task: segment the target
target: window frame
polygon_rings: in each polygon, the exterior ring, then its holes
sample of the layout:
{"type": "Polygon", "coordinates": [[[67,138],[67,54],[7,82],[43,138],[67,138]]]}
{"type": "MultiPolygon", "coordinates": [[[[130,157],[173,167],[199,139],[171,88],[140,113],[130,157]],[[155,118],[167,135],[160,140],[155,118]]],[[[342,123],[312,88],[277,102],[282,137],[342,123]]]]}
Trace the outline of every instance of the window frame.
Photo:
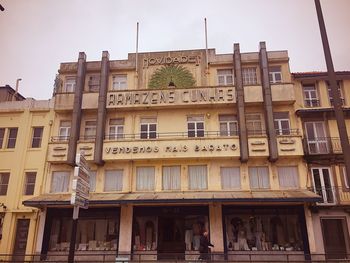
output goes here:
{"type": "Polygon", "coordinates": [[[10,180],[11,175],[10,172],[7,172],[3,171],[5,172],[0,172],[0,196],[6,196],[8,191],[8,188],[10,180]],[[3,181],[7,181],[8,182],[3,182],[3,181]],[[3,178],[4,177],[6,178],[3,178]]]}
{"type": "Polygon", "coordinates": [[[219,123],[219,128],[220,136],[238,136],[238,124],[237,115],[231,114],[220,114],[218,115],[219,123]],[[232,117],[232,120],[220,120],[220,117],[225,117],[229,118],[232,117]],[[231,130],[230,125],[231,123],[233,126],[233,129],[231,130]],[[222,130],[222,125],[224,125],[225,129],[226,130],[222,130]],[[235,128],[236,126],[236,129],[234,129],[235,128]]]}
{"type": "Polygon", "coordinates": [[[157,137],[157,117],[141,117],[140,120],[140,139],[156,139],[157,137]],[[147,128],[145,129],[147,130],[143,131],[143,127],[147,128]],[[148,119],[149,121],[149,122],[147,121],[148,119]],[[154,131],[153,129],[154,126],[154,131]]]}
{"type": "Polygon", "coordinates": [[[77,77],[75,76],[66,76],[65,79],[65,83],[64,83],[62,92],[65,93],[74,93],[76,88],[77,81],[77,77]],[[74,84],[73,82],[74,79],[74,84]]]}
{"type": "Polygon", "coordinates": [[[270,66],[269,69],[269,76],[270,84],[273,84],[282,83],[283,78],[282,73],[282,67],[279,65],[275,65],[277,66],[270,66]],[[280,78],[279,80],[277,79],[276,78],[277,75],[281,76],[278,78],[280,78]],[[278,70],[274,70],[276,69],[278,68],[278,70]]]}
{"type": "Polygon", "coordinates": [[[234,85],[234,80],[233,69],[231,68],[226,68],[224,69],[217,69],[217,82],[218,86],[225,86],[234,85]],[[223,78],[223,83],[220,83],[220,78],[223,78]],[[224,71],[230,71],[230,73],[224,73],[224,71]],[[230,78],[231,78],[231,81],[227,80],[230,78]]]}
{"type": "Polygon", "coordinates": [[[4,145],[5,139],[6,128],[1,127],[0,130],[0,150],[1,148],[2,150],[4,145]]]}
{"type": "Polygon", "coordinates": [[[56,170],[51,172],[51,176],[50,189],[50,193],[68,193],[70,191],[71,177],[71,171],[65,170],[56,170]],[[63,173],[69,178],[65,178],[68,179],[67,182],[66,191],[53,191],[54,175],[54,174],[58,174],[56,173],[63,173]]]}
{"type": "Polygon", "coordinates": [[[66,141],[70,138],[70,134],[72,121],[70,120],[62,120],[60,121],[59,132],[59,141],[66,141]],[[62,126],[64,122],[69,123],[69,126],[62,126]],[[64,133],[67,135],[62,135],[64,133]],[[62,132],[63,131],[65,132],[62,132]]]}
{"type": "MultiPolygon", "coordinates": [[[[136,191],[154,191],[156,186],[155,184],[156,182],[156,167],[154,166],[137,166],[136,169],[136,187],[135,185],[136,191]],[[151,188],[141,187],[138,183],[140,179],[139,178],[140,175],[139,172],[140,169],[145,169],[143,168],[149,169],[153,169],[152,182],[147,183],[153,185],[153,188],[149,187],[151,188]]],[[[149,177],[148,179],[150,179],[149,177]]]]}
{"type": "MultiPolygon", "coordinates": [[[[337,85],[340,97],[342,104],[342,106],[345,106],[345,102],[344,91],[341,84],[342,83],[341,81],[337,81],[337,85]]],[[[331,91],[330,83],[327,81],[326,80],[326,84],[329,102],[330,106],[333,106],[333,100],[334,100],[332,96],[331,91]]]]}
{"type": "Polygon", "coordinates": [[[85,120],[84,125],[84,140],[94,140],[96,139],[97,129],[97,121],[96,119],[92,119],[90,120],[85,120]],[[87,135],[87,131],[89,131],[90,130],[95,130],[94,135],[87,135]],[[96,124],[94,125],[87,125],[88,122],[92,123],[93,122],[96,124]]]}
{"type": "Polygon", "coordinates": [[[89,80],[88,81],[88,92],[93,92],[91,93],[99,92],[100,88],[101,75],[99,74],[88,75],[89,80]]]}
{"type": "Polygon", "coordinates": [[[188,189],[191,190],[196,190],[194,191],[200,190],[198,191],[204,190],[208,190],[208,165],[204,164],[206,165],[188,165],[187,169],[188,175],[188,189]],[[194,180],[191,175],[191,168],[193,168],[194,167],[205,167],[204,172],[205,170],[205,174],[200,176],[202,176],[204,177],[200,179],[205,181],[204,182],[201,183],[205,186],[204,187],[197,185],[196,187],[192,188],[191,185],[191,180],[195,181],[194,180]]]}
{"type": "Polygon", "coordinates": [[[34,126],[36,127],[32,127],[32,134],[31,147],[29,148],[41,148],[42,140],[43,139],[44,127],[42,126],[34,126]],[[37,129],[41,130],[40,135],[40,137],[36,136],[35,137],[35,133],[37,129]]]}
{"type": "Polygon", "coordinates": [[[114,140],[123,139],[124,137],[124,133],[125,119],[123,118],[110,118],[108,124],[108,139],[110,140],[114,140]],[[112,119],[113,120],[120,120],[120,123],[122,124],[111,124],[112,119]],[[111,130],[113,127],[115,130],[116,131],[112,133],[111,130]],[[121,133],[118,132],[119,128],[121,128],[121,133]]]}
{"type": "Polygon", "coordinates": [[[35,185],[36,181],[37,173],[36,171],[26,171],[25,174],[25,182],[23,191],[23,195],[34,195],[35,191],[35,185]],[[28,178],[30,175],[34,176],[34,182],[28,182],[28,178]],[[33,188],[28,188],[28,187],[32,187],[33,188]],[[32,190],[33,191],[28,191],[28,190],[32,190]]]}
{"type": "Polygon", "coordinates": [[[242,77],[243,85],[246,86],[252,85],[256,85],[258,84],[257,67],[243,67],[242,70],[242,77]]]}
{"type": "Polygon", "coordinates": [[[204,115],[189,115],[191,116],[187,116],[187,134],[188,138],[194,138],[205,137],[205,122],[204,115]],[[194,126],[193,128],[189,128],[189,124],[190,125],[193,124],[194,126]],[[199,125],[202,124],[203,126],[203,128],[199,128],[198,125],[199,125]],[[195,118],[203,118],[200,120],[195,120],[195,118]],[[194,118],[194,120],[189,120],[190,118],[194,118]],[[189,134],[193,133],[193,136],[189,134]]]}
{"type": "Polygon", "coordinates": [[[181,190],[181,165],[165,165],[163,166],[162,167],[162,190],[167,191],[172,191],[181,190]],[[174,177],[174,176],[178,177],[179,184],[177,188],[173,188],[173,183],[170,183],[170,187],[165,187],[165,183],[164,176],[165,176],[164,172],[164,168],[170,168],[172,170],[170,176],[170,177],[174,177]],[[173,172],[174,172],[173,169],[174,169],[177,168],[179,173],[174,175],[173,172]]]}
{"type": "Polygon", "coordinates": [[[220,166],[220,170],[221,188],[223,190],[237,190],[241,189],[241,170],[239,166],[222,166],[221,168],[220,166]],[[230,185],[228,186],[224,186],[223,170],[225,169],[234,169],[238,170],[238,177],[239,185],[238,187],[234,187],[231,183],[232,183],[232,178],[230,181],[230,185]]]}
{"type": "Polygon", "coordinates": [[[299,189],[300,187],[300,180],[299,169],[298,165],[285,165],[283,166],[277,166],[277,172],[278,176],[279,186],[281,189],[299,189]],[[296,172],[297,173],[292,175],[296,177],[296,186],[282,186],[281,184],[280,173],[280,169],[282,169],[283,168],[294,168],[296,172]]]}
{"type": "Polygon", "coordinates": [[[302,88],[304,101],[304,106],[307,108],[320,107],[320,103],[319,94],[316,84],[308,84],[304,83],[306,84],[302,84],[302,88]],[[305,90],[308,88],[312,88],[315,90],[305,90]],[[314,91],[315,98],[311,96],[314,91]]]}
{"type": "Polygon", "coordinates": [[[116,91],[120,90],[124,90],[128,89],[128,78],[127,74],[114,74],[112,77],[112,90],[116,91]],[[124,85],[124,81],[116,81],[117,78],[122,76],[125,77],[125,87],[124,85]]]}
{"type": "Polygon", "coordinates": [[[250,189],[271,189],[270,174],[269,175],[270,171],[269,166],[251,166],[247,168],[249,169],[248,170],[249,178],[250,189]],[[257,180],[258,187],[253,187],[252,181],[252,177],[253,175],[251,173],[251,169],[257,169],[257,174],[256,174],[258,181],[257,180]],[[266,177],[268,185],[267,187],[263,187],[263,185],[259,183],[263,183],[264,180],[260,177],[263,176],[264,176],[264,174],[262,175],[258,172],[263,169],[267,171],[266,177]]]}
{"type": "Polygon", "coordinates": [[[123,189],[124,171],[124,169],[107,169],[109,170],[105,170],[104,175],[104,192],[121,192],[123,189]],[[107,182],[107,174],[108,172],[112,173],[108,175],[112,175],[117,176],[122,178],[118,178],[118,180],[121,180],[120,188],[118,188],[118,185],[116,185],[112,188],[111,186],[111,189],[107,189],[108,187],[106,186],[110,185],[110,182],[107,182]]]}
{"type": "Polygon", "coordinates": [[[18,127],[10,127],[12,128],[8,128],[7,135],[7,141],[6,148],[9,149],[14,149],[16,147],[16,143],[18,134],[18,127]],[[10,135],[11,137],[11,131],[15,131],[15,137],[11,138],[10,135]],[[13,145],[11,144],[10,146],[10,140],[14,140],[13,145]]]}
{"type": "Polygon", "coordinates": [[[273,112],[273,115],[278,115],[276,114],[282,113],[286,113],[288,116],[288,118],[276,117],[274,116],[274,122],[275,130],[277,135],[290,135],[291,133],[290,122],[289,113],[287,112],[273,112]],[[282,122],[286,122],[288,125],[288,129],[283,129],[283,127],[282,122]],[[276,126],[277,123],[277,128],[276,126]]]}
{"type": "Polygon", "coordinates": [[[257,136],[265,135],[264,130],[265,129],[263,115],[260,113],[246,113],[245,118],[247,132],[248,136],[254,136],[259,135],[257,136]],[[260,120],[252,120],[247,120],[247,116],[252,116],[254,115],[259,116],[260,120]],[[258,123],[258,121],[260,122],[260,130],[255,129],[256,123],[258,123]],[[254,129],[252,130],[248,128],[248,124],[251,123],[252,123],[254,127],[253,127],[254,129]]]}

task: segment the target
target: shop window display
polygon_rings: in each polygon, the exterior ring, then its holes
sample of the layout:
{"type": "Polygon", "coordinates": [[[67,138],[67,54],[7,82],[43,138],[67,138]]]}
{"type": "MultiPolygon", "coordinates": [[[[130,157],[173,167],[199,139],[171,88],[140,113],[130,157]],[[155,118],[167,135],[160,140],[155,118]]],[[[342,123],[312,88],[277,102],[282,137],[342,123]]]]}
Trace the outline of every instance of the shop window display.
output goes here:
{"type": "Polygon", "coordinates": [[[298,214],[291,211],[283,210],[261,209],[247,211],[240,210],[225,216],[226,238],[227,249],[236,251],[240,250],[247,251],[299,251],[303,250],[303,243],[300,229],[298,214]]]}

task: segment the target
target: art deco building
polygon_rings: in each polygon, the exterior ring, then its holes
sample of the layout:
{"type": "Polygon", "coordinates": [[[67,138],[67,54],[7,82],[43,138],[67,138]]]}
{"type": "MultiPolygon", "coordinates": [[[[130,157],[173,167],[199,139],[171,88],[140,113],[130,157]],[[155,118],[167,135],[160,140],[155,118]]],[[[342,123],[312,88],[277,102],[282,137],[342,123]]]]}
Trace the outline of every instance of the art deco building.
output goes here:
{"type": "Polygon", "coordinates": [[[103,52],[101,61],[87,61],[85,53],[79,53],[78,62],[61,63],[54,93],[54,121],[50,132],[51,138],[48,147],[46,176],[41,195],[25,201],[25,206],[40,208],[40,218],[37,233],[36,252],[44,255],[67,254],[71,239],[72,211],[70,204],[71,181],[76,153],[83,151],[92,171],[89,209],[80,211],[77,235],[77,255],[82,257],[97,251],[101,254],[129,254],[133,257],[154,260],[176,255],[180,258],[197,258],[200,234],[205,230],[209,231],[211,241],[215,246],[211,251],[226,254],[227,259],[238,258],[237,254],[265,253],[279,255],[283,260],[286,253],[296,259],[317,251],[315,216],[311,216],[309,207],[324,200],[311,189],[310,168],[304,160],[302,131],[306,125],[297,117],[304,111],[296,101],[302,101],[300,87],[293,84],[287,51],[267,51],[263,41],[258,52],[240,53],[239,45],[235,44],[232,54],[216,54],[215,49],[157,52],[130,54],[126,60],[110,60],[108,52],[103,52]]]}
{"type": "MultiPolygon", "coordinates": [[[[31,254],[34,250],[35,245],[37,238],[37,227],[40,220],[39,210],[34,208],[24,206],[22,202],[39,194],[42,190],[40,186],[43,185],[44,176],[47,166],[45,165],[51,126],[53,118],[52,101],[38,101],[31,99],[25,99],[18,93],[14,95],[21,101],[13,101],[12,97],[8,101],[0,103],[0,230],[0,248],[1,260],[9,259],[5,254],[15,254],[10,259],[15,260],[23,260],[23,255],[16,255],[19,254],[31,254]]],[[[5,86],[7,91],[11,89],[9,86],[5,86]]],[[[14,94],[13,90],[9,94],[14,94]]]]}

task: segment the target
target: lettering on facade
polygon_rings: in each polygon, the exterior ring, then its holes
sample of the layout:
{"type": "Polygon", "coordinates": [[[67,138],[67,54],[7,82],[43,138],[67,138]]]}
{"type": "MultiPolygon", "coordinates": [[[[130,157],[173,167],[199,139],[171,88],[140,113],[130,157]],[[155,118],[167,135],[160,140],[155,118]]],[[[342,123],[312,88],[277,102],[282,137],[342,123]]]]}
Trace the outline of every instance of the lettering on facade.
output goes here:
{"type": "Polygon", "coordinates": [[[199,65],[201,58],[201,56],[197,55],[191,55],[189,56],[174,56],[176,57],[167,56],[151,58],[144,58],[143,61],[143,67],[146,67],[156,65],[162,65],[179,64],[190,63],[194,63],[197,65],[199,65]]]}
{"type": "MultiPolygon", "coordinates": [[[[190,147],[186,145],[181,145],[177,146],[165,146],[164,148],[160,148],[157,146],[143,146],[121,147],[106,147],[104,151],[108,154],[127,154],[134,153],[132,154],[145,153],[156,153],[160,152],[171,153],[175,153],[188,152],[190,149],[190,147]]],[[[227,144],[217,145],[210,144],[206,145],[194,145],[192,149],[195,152],[214,152],[229,151],[233,151],[237,149],[237,146],[234,144],[227,144]]]]}
{"type": "Polygon", "coordinates": [[[229,103],[234,101],[234,88],[207,88],[205,89],[194,89],[172,90],[157,90],[147,91],[117,92],[109,93],[107,107],[111,108],[121,106],[147,105],[148,106],[152,105],[173,104],[203,103],[225,102],[229,103]]]}

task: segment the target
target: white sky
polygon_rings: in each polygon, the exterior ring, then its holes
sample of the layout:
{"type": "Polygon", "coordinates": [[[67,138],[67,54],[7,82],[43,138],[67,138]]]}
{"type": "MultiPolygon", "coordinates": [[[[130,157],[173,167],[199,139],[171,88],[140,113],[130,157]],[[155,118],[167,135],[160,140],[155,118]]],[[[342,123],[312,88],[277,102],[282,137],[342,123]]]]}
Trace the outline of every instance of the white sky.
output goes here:
{"type": "MultiPolygon", "coordinates": [[[[127,53],[135,52],[136,22],[140,21],[139,52],[205,48],[204,35],[204,16],[208,21],[208,42],[210,48],[216,48],[216,53],[232,53],[233,43],[240,43],[241,52],[257,52],[259,41],[266,41],[268,50],[289,50],[291,72],[325,70],[324,58],[316,14],[313,0],[143,0],[0,0],[1,5],[6,9],[0,13],[0,86],[8,84],[15,88],[16,78],[22,78],[19,89],[20,93],[26,97],[33,97],[37,99],[49,99],[52,94],[54,79],[61,62],[72,62],[77,60],[79,51],[85,51],[88,60],[100,60],[103,49],[109,51],[111,60],[127,58],[127,53]]],[[[336,70],[350,70],[350,54],[349,50],[350,34],[350,0],[321,0],[334,63],[336,70]]]]}

